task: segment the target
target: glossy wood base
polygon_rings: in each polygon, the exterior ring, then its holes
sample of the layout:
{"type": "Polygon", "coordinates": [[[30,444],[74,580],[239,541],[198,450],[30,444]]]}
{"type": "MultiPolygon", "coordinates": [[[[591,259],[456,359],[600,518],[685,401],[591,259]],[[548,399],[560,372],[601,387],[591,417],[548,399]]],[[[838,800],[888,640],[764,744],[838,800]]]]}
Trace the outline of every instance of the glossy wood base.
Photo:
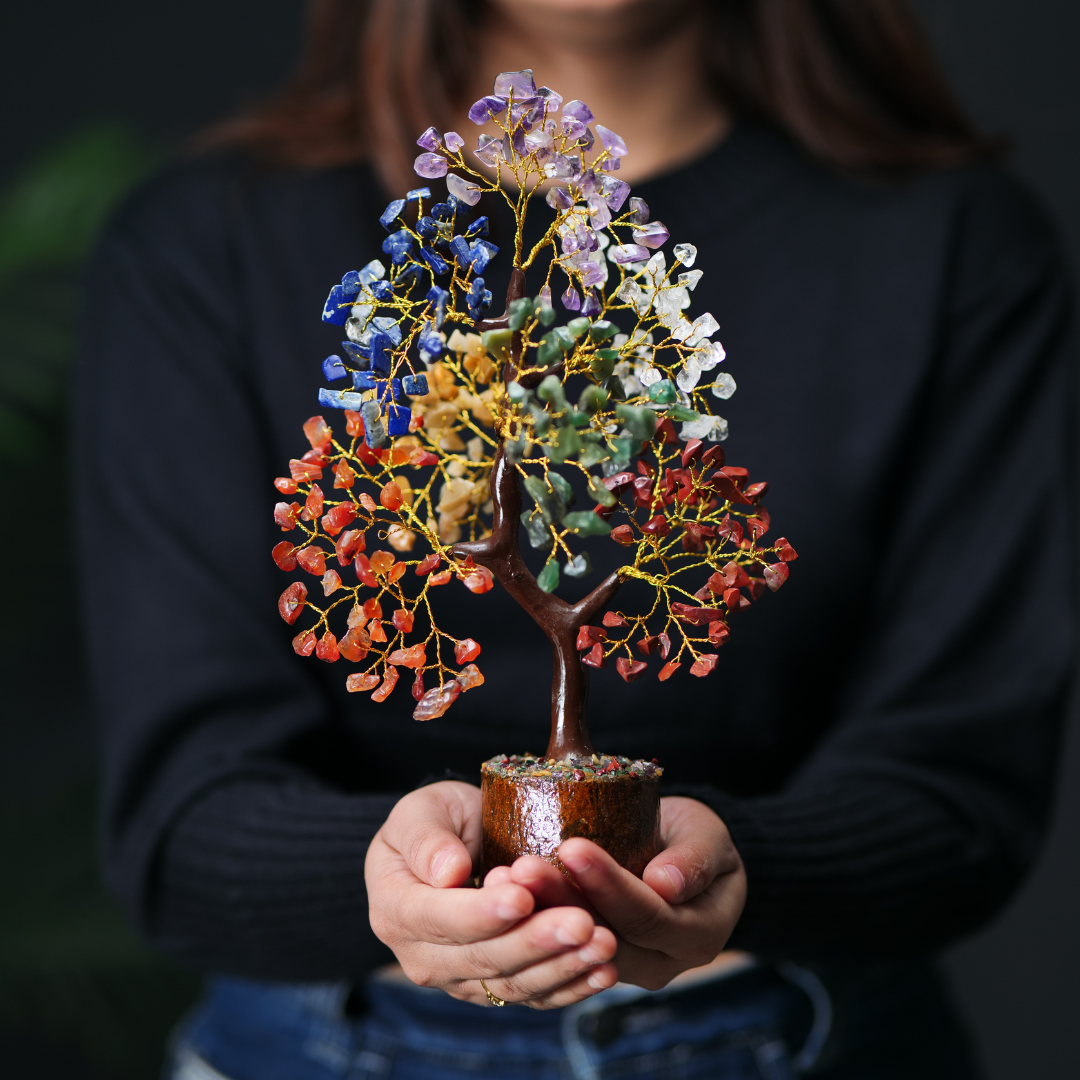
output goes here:
{"type": "Polygon", "coordinates": [[[483,834],[482,839],[482,875],[495,866],[510,865],[521,855],[538,855],[565,871],[555,854],[563,841],[572,837],[584,837],[599,844],[621,865],[638,877],[660,849],[660,777],[629,776],[602,780],[552,779],[548,777],[506,777],[484,771],[482,779],[483,834]]]}

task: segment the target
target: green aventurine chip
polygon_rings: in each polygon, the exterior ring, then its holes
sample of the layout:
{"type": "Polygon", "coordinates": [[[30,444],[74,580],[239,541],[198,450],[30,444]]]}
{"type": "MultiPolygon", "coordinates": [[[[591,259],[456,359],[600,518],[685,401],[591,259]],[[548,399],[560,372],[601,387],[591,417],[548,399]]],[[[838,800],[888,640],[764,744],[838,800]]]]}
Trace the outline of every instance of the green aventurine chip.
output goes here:
{"type": "Polygon", "coordinates": [[[543,569],[537,577],[537,585],[546,593],[551,593],[558,586],[559,580],[559,564],[553,557],[545,565],[543,569]]]}

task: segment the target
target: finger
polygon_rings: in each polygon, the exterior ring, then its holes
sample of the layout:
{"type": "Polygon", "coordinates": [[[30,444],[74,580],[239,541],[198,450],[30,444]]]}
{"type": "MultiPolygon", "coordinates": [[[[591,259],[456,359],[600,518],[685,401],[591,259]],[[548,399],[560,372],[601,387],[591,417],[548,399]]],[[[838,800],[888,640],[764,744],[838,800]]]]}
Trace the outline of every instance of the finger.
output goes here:
{"type": "Polygon", "coordinates": [[[676,910],[648,886],[622,867],[604,850],[590,840],[575,838],[564,842],[557,853],[586,898],[619,936],[630,942],[650,948],[662,948],[666,937],[673,927],[672,913],[676,910]]]}
{"type": "Polygon", "coordinates": [[[508,976],[485,977],[488,988],[498,996],[508,1001],[523,1003],[545,1008],[556,1007],[552,1002],[557,1001],[568,1003],[607,988],[618,980],[618,968],[611,962],[618,948],[616,937],[607,928],[595,927],[591,938],[580,947],[569,949],[560,954],[538,962],[508,976]],[[561,993],[563,988],[576,982],[576,987],[569,994],[561,993]]]}
{"type": "Polygon", "coordinates": [[[463,974],[471,974],[475,977],[506,977],[567,952],[582,950],[594,936],[596,925],[588,913],[577,907],[564,907],[537,912],[500,935],[474,943],[462,951],[459,961],[463,974]]]}
{"type": "Polygon", "coordinates": [[[511,870],[509,866],[499,866],[491,869],[485,877],[483,883],[483,887],[488,887],[500,884],[505,884],[512,881],[511,870]]]}
{"type": "Polygon", "coordinates": [[[614,986],[620,979],[620,972],[614,963],[607,963],[599,966],[547,994],[523,1003],[529,1007],[542,1010],[560,1009],[577,1003],[614,986]]]}
{"type": "Polygon", "coordinates": [[[533,912],[534,899],[527,889],[513,883],[482,889],[435,889],[417,880],[402,862],[379,879],[379,926],[375,921],[375,908],[372,904],[372,924],[378,936],[392,945],[397,941],[414,941],[452,945],[470,944],[500,935],[533,912]]]}
{"type": "Polygon", "coordinates": [[[664,848],[645,869],[643,880],[670,904],[684,903],[704,891],[717,876],[736,870],[742,865],[737,852],[724,823],[711,809],[696,800],[679,797],[667,797],[661,803],[661,826],[664,848]]]}
{"type": "Polygon", "coordinates": [[[438,888],[459,887],[471,878],[473,870],[473,853],[466,841],[474,842],[478,836],[481,810],[479,790],[469,785],[455,782],[442,782],[413,792],[397,803],[380,831],[385,842],[402,856],[412,873],[420,880],[438,888]]]}
{"type": "Polygon", "coordinates": [[[564,906],[581,906],[585,904],[583,894],[564,873],[547,861],[534,856],[523,856],[518,858],[510,868],[510,880],[528,889],[534,896],[537,909],[564,906]]]}
{"type": "Polygon", "coordinates": [[[745,876],[742,872],[726,874],[716,879],[699,895],[677,906],[669,904],[651,887],[622,868],[600,847],[582,838],[565,841],[559,851],[560,858],[573,874],[576,882],[601,918],[611,926],[620,937],[633,944],[657,950],[685,962],[683,966],[697,966],[711,961],[722,949],[742,909],[745,898],[745,876]]]}

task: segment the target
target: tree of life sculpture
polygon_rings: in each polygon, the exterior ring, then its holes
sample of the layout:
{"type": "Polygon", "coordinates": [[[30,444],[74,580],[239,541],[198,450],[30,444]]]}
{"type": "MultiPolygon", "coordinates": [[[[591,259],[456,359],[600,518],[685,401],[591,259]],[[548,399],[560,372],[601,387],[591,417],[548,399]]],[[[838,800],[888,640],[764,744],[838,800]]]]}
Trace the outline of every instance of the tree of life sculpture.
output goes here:
{"type": "Polygon", "coordinates": [[[468,115],[479,126],[494,122],[502,137],[481,134],[474,155],[487,169],[472,168],[462,136],[429,128],[419,139],[418,175],[444,181],[449,195],[440,201],[424,186],[391,203],[381,217],[389,266],[376,259],[332,288],[322,319],[346,328],[341,351],[322,363],[328,382],[346,385],[319,391],[321,406],[344,412],[336,434],[321,415],[303,425],[311,448],[274,484],[294,501],[277,503],[274,520],[291,535],[272,551],[278,566],[320,578],[325,606],[314,604],[302,579],[281,594],[279,612],[290,625],[309,612],[316,620],[292,641],[297,654],[360,665],[346,686],[384,702],[409,670],[418,721],[442,716],[462,692],[482,685],[478,639],[457,639],[437,628],[431,591],[457,581],[476,594],[499,583],[541,627],[555,651],[549,762],[596,761],[584,714],[586,669],[613,665],[628,683],[644,675],[654,655],[663,681],[685,664],[695,677],[711,674],[730,632],[730,616],[784,583],[796,553],[784,537],[766,544],[771,518],[760,502],[768,486],[724,462],[728,424],[710,408],[735,392],[712,314],[686,315],[701,274],[692,244],[675,244],[670,267],[663,250],[670,233],[616,175],[627,146],[578,100],[566,102],[526,71],[503,73],[468,115]],[[506,201],[516,218],[510,287],[502,316],[483,317],[492,300],[482,275],[498,249],[488,241],[488,218],[467,219],[483,196],[506,201]],[[578,579],[592,573],[588,542],[622,545],[623,564],[573,605],[557,596],[561,573],[578,579]],[[629,581],[651,592],[647,613],[632,615],[608,607],[629,581]],[[542,199],[551,220],[538,243],[525,250],[524,220],[542,199]],[[527,567],[518,543],[521,533],[548,557],[536,577],[527,567]],[[595,506],[574,510],[574,487],[584,487],[595,506]],[[565,281],[560,300],[570,317],[559,325],[552,292],[565,281]]]}

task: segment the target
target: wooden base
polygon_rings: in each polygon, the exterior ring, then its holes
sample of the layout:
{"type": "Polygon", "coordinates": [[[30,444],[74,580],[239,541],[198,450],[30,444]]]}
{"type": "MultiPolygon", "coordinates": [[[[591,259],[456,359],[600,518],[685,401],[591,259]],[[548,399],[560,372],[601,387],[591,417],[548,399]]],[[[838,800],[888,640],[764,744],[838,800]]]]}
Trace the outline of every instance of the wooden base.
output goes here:
{"type": "Polygon", "coordinates": [[[572,837],[585,837],[605,849],[620,865],[639,877],[660,848],[660,776],[626,776],[617,778],[576,780],[526,776],[509,777],[485,770],[482,775],[482,875],[495,866],[510,865],[521,855],[536,855],[566,871],[556,856],[561,842],[572,837]]]}

